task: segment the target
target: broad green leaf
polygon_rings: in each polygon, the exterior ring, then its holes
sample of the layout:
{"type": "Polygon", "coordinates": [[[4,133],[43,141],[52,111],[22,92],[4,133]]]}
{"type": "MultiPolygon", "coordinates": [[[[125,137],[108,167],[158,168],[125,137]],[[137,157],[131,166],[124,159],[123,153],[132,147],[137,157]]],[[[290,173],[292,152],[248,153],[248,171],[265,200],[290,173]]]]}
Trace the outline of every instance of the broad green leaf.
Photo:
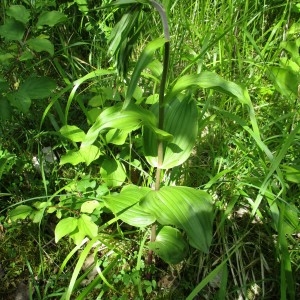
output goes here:
{"type": "Polygon", "coordinates": [[[41,99],[49,97],[54,89],[55,89],[57,85],[56,85],[55,81],[47,77],[30,77],[22,84],[21,85],[19,91],[25,92],[29,97],[31,99],[41,99]]]}
{"type": "Polygon", "coordinates": [[[59,130],[62,135],[67,138],[74,142],[80,142],[84,140],[85,136],[85,132],[76,126],[72,125],[65,125],[59,130]]]}
{"type": "Polygon", "coordinates": [[[87,165],[87,166],[91,164],[94,161],[99,158],[101,154],[100,150],[97,146],[91,145],[87,145],[89,146],[82,146],[79,151],[80,155],[82,156],[84,160],[87,165]]]}
{"type": "Polygon", "coordinates": [[[98,232],[98,226],[93,222],[91,217],[85,214],[81,214],[80,218],[78,220],[78,228],[79,232],[80,232],[91,239],[96,236],[97,236],[98,232]]]}
{"type": "Polygon", "coordinates": [[[49,12],[44,12],[39,16],[38,21],[36,25],[37,27],[45,25],[52,27],[59,23],[65,22],[67,19],[67,17],[62,13],[54,10],[49,12]]]}
{"type": "Polygon", "coordinates": [[[73,164],[71,165],[76,165],[80,163],[84,162],[88,165],[87,166],[91,164],[92,162],[100,157],[101,153],[101,152],[97,146],[91,145],[86,146],[82,147],[78,150],[71,150],[66,153],[67,154],[62,155],[60,161],[60,165],[62,165],[68,163],[73,164]]]}
{"type": "Polygon", "coordinates": [[[269,73],[270,78],[274,81],[276,89],[283,95],[289,98],[292,94],[294,98],[298,96],[298,86],[300,82],[300,78],[299,75],[286,68],[278,67],[270,67],[269,69],[270,71],[270,75],[269,73]]]}
{"type": "Polygon", "coordinates": [[[32,38],[34,39],[30,39],[26,42],[31,49],[37,52],[41,52],[43,51],[48,52],[52,57],[54,54],[54,46],[48,39],[42,38],[32,38]]]}
{"type": "Polygon", "coordinates": [[[101,95],[97,95],[93,97],[89,100],[89,103],[88,101],[89,106],[96,107],[103,106],[105,103],[106,99],[102,97],[104,96],[101,95]]]}
{"type": "Polygon", "coordinates": [[[31,213],[30,217],[33,223],[39,223],[43,220],[44,216],[44,210],[35,210],[31,213]]]}
{"type": "MultiPolygon", "coordinates": [[[[158,139],[165,140],[164,145],[164,157],[162,165],[160,167],[163,169],[168,169],[180,165],[188,159],[192,151],[197,137],[198,127],[198,110],[195,101],[186,97],[180,101],[177,97],[165,107],[165,118],[163,128],[170,135],[164,137],[155,130],[150,130],[146,127],[144,127],[143,139],[144,143],[144,150],[145,156],[149,164],[154,167],[158,166],[157,150],[158,146],[158,139]]],[[[158,105],[154,105],[153,110],[157,113],[158,109],[158,105]]]]}
{"type": "Polygon", "coordinates": [[[129,83],[124,103],[124,108],[126,108],[130,103],[138,83],[142,71],[153,59],[154,52],[159,48],[160,48],[165,44],[166,40],[162,38],[160,38],[150,42],[142,52],[137,62],[129,83]]]}
{"type": "Polygon", "coordinates": [[[100,206],[100,203],[98,201],[94,200],[89,200],[91,201],[87,201],[82,204],[81,209],[80,208],[81,213],[86,213],[91,214],[94,210],[100,206]]]}
{"type": "Polygon", "coordinates": [[[186,257],[188,250],[188,245],[181,233],[178,229],[168,226],[164,226],[158,233],[155,242],[150,242],[148,246],[152,250],[162,259],[169,264],[176,264],[182,261],[186,257]]]}
{"type": "MultiPolygon", "coordinates": [[[[298,38],[298,39],[290,41],[285,41],[281,42],[280,47],[281,47],[288,51],[291,55],[292,59],[299,62],[299,49],[298,51],[300,44],[300,38],[298,38]]],[[[283,58],[282,56],[281,60],[283,58]]]]}
{"type": "Polygon", "coordinates": [[[122,163],[121,164],[118,160],[110,159],[105,159],[102,164],[100,170],[101,177],[108,187],[116,187],[121,186],[124,182],[126,178],[126,175],[125,168],[122,163]]]}
{"type": "Polygon", "coordinates": [[[69,150],[68,152],[60,157],[60,165],[61,165],[69,163],[73,165],[76,165],[85,161],[83,157],[79,152],[78,150],[69,150]]]}
{"type": "Polygon", "coordinates": [[[253,132],[257,140],[261,142],[260,137],[260,133],[258,125],[256,119],[255,113],[248,91],[244,88],[233,82],[224,79],[218,75],[212,72],[204,71],[199,74],[185,75],[179,78],[176,82],[171,91],[167,94],[165,98],[165,102],[167,103],[177,96],[181,91],[186,90],[194,86],[202,88],[206,88],[213,89],[237,98],[242,104],[246,104],[249,108],[249,112],[251,124],[253,128],[253,132]]]}
{"type": "Polygon", "coordinates": [[[63,237],[71,233],[77,228],[78,224],[78,219],[73,217],[67,217],[69,218],[65,218],[59,221],[55,228],[55,241],[56,243],[63,237]]]}
{"type": "Polygon", "coordinates": [[[97,118],[94,124],[89,130],[86,135],[86,137],[82,144],[84,146],[91,145],[96,139],[101,131],[105,129],[110,129],[112,128],[119,129],[130,132],[139,128],[143,124],[150,124],[154,126],[156,122],[155,116],[149,111],[135,105],[130,106],[126,109],[122,109],[120,105],[117,105],[112,107],[106,108],[97,118]]]}
{"type": "Polygon", "coordinates": [[[127,138],[129,132],[123,130],[117,129],[112,129],[108,131],[105,137],[106,137],[106,141],[107,143],[111,143],[117,145],[123,145],[125,142],[127,138]]]}
{"type": "Polygon", "coordinates": [[[206,253],[208,253],[212,238],[212,228],[214,215],[212,201],[210,195],[203,191],[187,187],[165,186],[158,191],[150,191],[143,199],[140,204],[145,210],[154,215],[159,223],[163,225],[174,225],[184,230],[189,238],[189,243],[194,247],[206,253]]]}
{"type": "Polygon", "coordinates": [[[9,20],[6,20],[5,24],[0,26],[0,35],[4,37],[7,40],[12,40],[21,41],[24,35],[25,31],[25,27],[21,22],[11,19],[7,19],[9,20]]]}
{"type": "Polygon", "coordinates": [[[172,100],[176,95],[182,91],[187,89],[193,86],[197,86],[201,88],[208,88],[216,90],[238,98],[240,102],[251,106],[251,101],[247,90],[232,82],[226,80],[221,77],[215,73],[207,71],[205,71],[198,74],[184,75],[178,79],[170,92],[166,97],[166,102],[172,100]]]}
{"type": "Polygon", "coordinates": [[[30,11],[27,9],[22,5],[12,5],[6,10],[6,14],[11,17],[18,21],[19,21],[24,24],[25,24],[29,21],[30,15],[30,11]]]}
{"type": "Polygon", "coordinates": [[[30,206],[24,205],[20,205],[16,207],[16,208],[9,212],[9,214],[11,221],[15,221],[20,219],[24,219],[31,214],[33,210],[30,206]]]}
{"type": "Polygon", "coordinates": [[[8,94],[7,97],[11,105],[15,107],[21,112],[26,113],[28,112],[31,105],[31,100],[26,91],[20,89],[20,90],[17,91],[13,93],[8,94]]]}
{"type": "Polygon", "coordinates": [[[88,121],[88,125],[92,125],[96,120],[99,115],[100,115],[101,111],[99,108],[95,108],[88,110],[86,113],[86,114],[88,121]]]}
{"type": "Polygon", "coordinates": [[[43,209],[53,204],[50,203],[52,202],[47,201],[49,202],[45,201],[46,202],[38,202],[40,201],[36,202],[33,204],[33,208],[34,207],[39,210],[43,209]]]}
{"type": "Polygon", "coordinates": [[[115,195],[111,195],[104,198],[106,206],[117,216],[123,221],[128,224],[133,226],[140,227],[144,227],[149,225],[155,222],[156,218],[151,214],[147,212],[141,207],[139,206],[139,202],[145,195],[151,191],[151,189],[146,187],[140,187],[132,185],[124,187],[120,193],[115,195]]]}
{"type": "Polygon", "coordinates": [[[153,61],[149,63],[147,67],[153,74],[157,79],[158,80],[160,80],[160,78],[162,74],[163,70],[163,66],[161,62],[157,60],[153,60],[153,61]]]}
{"type": "Polygon", "coordinates": [[[96,181],[91,179],[89,175],[85,176],[83,176],[80,181],[76,182],[76,185],[75,190],[76,190],[83,193],[87,192],[89,190],[94,190],[96,186],[96,181]]]}

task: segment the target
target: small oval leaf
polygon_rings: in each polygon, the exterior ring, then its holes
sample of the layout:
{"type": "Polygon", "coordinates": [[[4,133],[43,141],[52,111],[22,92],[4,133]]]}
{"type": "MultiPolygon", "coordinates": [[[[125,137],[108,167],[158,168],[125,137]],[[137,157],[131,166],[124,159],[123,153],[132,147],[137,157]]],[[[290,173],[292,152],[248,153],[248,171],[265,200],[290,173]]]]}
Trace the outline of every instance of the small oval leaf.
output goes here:
{"type": "Polygon", "coordinates": [[[68,234],[72,233],[77,227],[78,223],[78,221],[76,218],[72,217],[68,217],[61,220],[60,220],[56,226],[55,231],[55,242],[57,243],[60,239],[68,234]]]}

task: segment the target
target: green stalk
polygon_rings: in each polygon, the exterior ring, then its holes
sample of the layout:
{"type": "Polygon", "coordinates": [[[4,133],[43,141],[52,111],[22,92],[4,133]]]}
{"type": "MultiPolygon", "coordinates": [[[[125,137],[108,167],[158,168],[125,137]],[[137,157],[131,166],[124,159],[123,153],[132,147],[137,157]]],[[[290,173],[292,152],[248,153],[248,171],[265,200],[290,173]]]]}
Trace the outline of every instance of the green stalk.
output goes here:
{"type": "MultiPolygon", "coordinates": [[[[159,12],[162,22],[163,26],[164,36],[166,40],[164,47],[163,65],[163,69],[160,88],[159,95],[159,104],[158,127],[159,129],[163,130],[164,120],[164,102],[165,90],[167,79],[168,69],[169,65],[170,47],[170,40],[169,27],[167,17],[165,10],[162,5],[153,0],[150,0],[151,5],[159,12]]],[[[159,139],[158,144],[158,163],[156,171],[155,180],[155,191],[158,191],[160,189],[161,179],[161,173],[162,171],[161,166],[163,162],[164,153],[163,152],[163,141],[159,139]]],[[[153,224],[151,230],[150,241],[153,242],[156,240],[156,224],[153,224]]],[[[153,252],[151,249],[148,254],[148,263],[151,264],[152,260],[153,252]]]]}

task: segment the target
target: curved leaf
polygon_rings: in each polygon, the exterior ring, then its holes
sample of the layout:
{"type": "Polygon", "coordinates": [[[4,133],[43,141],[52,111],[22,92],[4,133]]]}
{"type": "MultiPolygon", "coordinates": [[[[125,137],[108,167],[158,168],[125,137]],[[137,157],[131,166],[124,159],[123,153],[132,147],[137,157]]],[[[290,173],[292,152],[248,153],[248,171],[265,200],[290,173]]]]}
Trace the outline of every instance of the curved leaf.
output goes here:
{"type": "Polygon", "coordinates": [[[160,48],[165,44],[166,40],[164,38],[160,38],[150,42],[142,52],[138,60],[130,80],[127,91],[124,103],[124,108],[128,106],[130,103],[138,82],[140,79],[140,75],[142,71],[153,59],[154,52],[159,48],[160,48]]]}
{"type": "Polygon", "coordinates": [[[141,187],[130,185],[131,186],[124,187],[120,193],[116,195],[112,195],[105,198],[105,203],[108,208],[123,221],[130,225],[138,227],[144,227],[149,225],[153,223],[156,219],[153,215],[148,212],[145,212],[143,208],[139,206],[139,202],[145,195],[151,191],[151,189],[146,187],[141,187]]]}
{"type": "Polygon", "coordinates": [[[85,136],[85,135],[84,131],[77,127],[78,126],[72,125],[65,125],[59,130],[62,135],[67,138],[74,142],[80,142],[84,140],[85,136]]]}
{"type": "Polygon", "coordinates": [[[9,212],[9,214],[11,221],[15,221],[19,219],[24,219],[28,216],[30,215],[33,210],[32,207],[25,205],[20,205],[16,207],[16,208],[9,212]]]}
{"type": "Polygon", "coordinates": [[[5,24],[0,26],[0,35],[4,37],[7,40],[14,40],[21,41],[23,37],[25,32],[25,28],[24,24],[20,22],[13,19],[8,19],[5,23],[5,24]]]}
{"type": "Polygon", "coordinates": [[[187,187],[166,186],[157,191],[150,191],[141,202],[140,205],[147,211],[154,215],[159,223],[163,225],[174,225],[184,230],[189,238],[189,243],[194,247],[206,253],[208,253],[212,238],[213,211],[213,207],[210,195],[203,191],[187,187]]]}
{"type": "Polygon", "coordinates": [[[87,145],[89,146],[82,147],[78,150],[71,150],[69,151],[65,154],[61,156],[60,161],[60,165],[62,165],[68,163],[73,164],[71,165],[76,165],[80,163],[84,162],[88,165],[87,166],[100,157],[101,153],[101,152],[97,146],[93,145],[87,145]]]}
{"type": "Polygon", "coordinates": [[[30,11],[27,9],[22,5],[12,5],[6,10],[6,14],[11,17],[12,17],[16,20],[21,22],[21,23],[25,24],[29,21],[30,15],[30,11]]]}
{"type": "Polygon", "coordinates": [[[45,25],[52,27],[59,23],[66,21],[67,19],[66,15],[65,15],[62,13],[54,10],[49,12],[44,12],[39,16],[38,21],[36,25],[37,27],[45,25]]]}
{"type": "Polygon", "coordinates": [[[159,257],[169,264],[176,264],[182,261],[186,257],[188,249],[188,245],[182,236],[181,232],[177,229],[169,226],[164,226],[158,233],[155,242],[149,242],[149,249],[153,250],[159,257]]]}
{"type": "Polygon", "coordinates": [[[27,40],[27,42],[26,42],[31,49],[37,52],[41,52],[43,51],[48,52],[52,57],[54,54],[54,45],[47,39],[37,37],[39,38],[35,38],[27,40]]]}
{"type": "Polygon", "coordinates": [[[117,160],[111,159],[105,159],[101,166],[100,173],[102,177],[102,180],[106,183],[108,187],[114,187],[121,186],[125,180],[126,178],[126,174],[125,170],[124,165],[117,160]]]}
{"type": "Polygon", "coordinates": [[[55,231],[55,241],[56,243],[63,237],[72,232],[76,229],[78,224],[78,220],[76,218],[72,217],[68,217],[61,220],[60,220],[56,226],[55,231]]]}
{"type": "MultiPolygon", "coordinates": [[[[171,141],[164,141],[164,157],[163,162],[160,168],[164,169],[168,169],[179,165],[186,161],[190,155],[194,146],[197,137],[198,129],[198,110],[195,102],[187,97],[180,101],[177,97],[171,103],[166,106],[165,111],[164,130],[169,133],[169,135],[173,137],[171,141]]],[[[163,139],[159,136],[154,131],[144,127],[143,141],[144,139],[144,151],[146,159],[151,166],[156,167],[158,166],[157,152],[158,138],[163,139]]],[[[158,105],[154,105],[154,110],[158,111],[158,105]]]]}
{"type": "Polygon", "coordinates": [[[152,124],[154,127],[156,119],[153,113],[135,105],[132,105],[126,109],[122,109],[120,105],[115,105],[117,106],[110,107],[104,110],[97,118],[94,124],[89,130],[86,135],[85,139],[82,144],[82,146],[91,145],[96,139],[101,131],[105,129],[112,129],[110,128],[120,129],[129,132],[137,129],[143,124],[152,124]]]}
{"type": "Polygon", "coordinates": [[[243,88],[235,83],[224,79],[215,73],[207,71],[205,71],[198,74],[184,75],[178,79],[170,92],[166,97],[166,102],[172,99],[179,93],[184,90],[188,89],[188,88],[193,86],[197,86],[201,88],[209,88],[214,89],[227,94],[231,96],[237,97],[240,101],[240,102],[251,106],[251,101],[247,90],[243,88]]]}
{"type": "Polygon", "coordinates": [[[46,77],[30,77],[21,85],[19,91],[21,91],[25,93],[32,99],[41,99],[49,97],[54,89],[56,88],[56,84],[55,81],[50,78],[46,77]]]}

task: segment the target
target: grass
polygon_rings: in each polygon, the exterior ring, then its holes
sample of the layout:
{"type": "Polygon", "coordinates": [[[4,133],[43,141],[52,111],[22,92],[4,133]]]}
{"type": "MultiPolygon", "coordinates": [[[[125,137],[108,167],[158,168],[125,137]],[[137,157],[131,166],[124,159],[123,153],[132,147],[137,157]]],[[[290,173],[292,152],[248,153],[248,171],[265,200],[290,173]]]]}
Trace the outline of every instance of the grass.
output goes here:
{"type": "MultiPolygon", "coordinates": [[[[80,283],[88,277],[81,269],[86,256],[95,251],[91,242],[82,247],[75,247],[72,239],[63,238],[56,244],[54,240],[54,229],[60,219],[80,214],[79,203],[99,198],[109,190],[116,192],[122,187],[104,188],[99,173],[101,158],[88,167],[82,165],[59,165],[57,160],[39,173],[32,165],[32,156],[42,157],[42,148],[50,145],[58,157],[77,146],[61,136],[58,131],[65,123],[75,125],[87,131],[90,126],[86,121],[87,116],[92,120],[99,109],[115,105],[124,99],[125,84],[113,73],[98,77],[92,72],[97,69],[116,69],[108,51],[110,31],[125,11],[114,8],[101,9],[92,0],[87,7],[74,5],[69,6],[57,0],[55,8],[67,15],[68,21],[60,26],[45,29],[55,47],[54,58],[37,52],[33,61],[5,63],[1,58],[9,48],[12,54],[18,43],[5,40],[0,49],[0,79],[8,80],[10,93],[16,82],[23,82],[31,73],[56,79],[57,88],[48,100],[34,101],[28,112],[24,113],[13,107],[11,117],[0,124],[0,213],[0,251],[1,267],[6,273],[0,277],[1,284],[4,288],[0,298],[12,294],[23,279],[35,291],[33,299],[64,299],[66,290],[76,299],[295,299],[300,295],[299,276],[299,175],[295,170],[293,179],[289,177],[284,166],[299,168],[299,102],[292,89],[288,96],[277,82],[272,75],[272,66],[288,70],[296,65],[283,66],[280,60],[283,56],[299,65],[282,46],[282,41],[297,41],[297,35],[288,33],[293,24],[298,24],[299,10],[297,1],[191,1],[163,1],[169,18],[171,39],[171,56],[168,82],[172,85],[178,77],[188,74],[199,74],[206,70],[213,71],[225,78],[247,87],[254,107],[254,119],[249,118],[249,109],[232,97],[210,90],[203,89],[193,92],[199,111],[199,136],[190,158],[182,165],[164,173],[166,183],[189,186],[207,191],[214,199],[215,215],[213,240],[208,255],[190,247],[187,258],[178,265],[168,265],[156,256],[154,265],[146,264],[149,229],[138,229],[115,219],[107,209],[100,208],[92,218],[101,229],[98,237],[100,244],[94,253],[102,272],[86,286],[80,283]],[[66,207],[53,213],[46,213],[33,224],[28,218],[12,223],[8,213],[17,205],[27,205],[46,201],[49,196],[54,203],[53,207],[66,207]],[[101,101],[100,107],[90,105],[91,97],[97,97],[104,92],[104,96],[93,101],[101,101]],[[252,126],[254,120],[258,125],[258,133],[252,126]],[[74,90],[73,82],[79,83],[74,90]]],[[[154,171],[141,156],[141,132],[137,131],[119,147],[101,141],[110,157],[122,162],[128,173],[123,185],[128,185],[130,178],[149,187],[154,181],[154,171]]],[[[140,53],[148,42],[163,34],[158,14],[149,12],[146,8],[139,16],[140,20],[147,19],[141,30],[128,67],[129,76],[140,53]]],[[[139,81],[143,98],[158,93],[158,83],[144,72],[139,81]]],[[[4,9],[21,1],[5,1],[4,9]]],[[[5,98],[8,90],[1,87],[0,92],[5,98]]],[[[30,8],[37,15],[42,8],[30,8]]],[[[158,61],[162,61],[162,53],[157,52],[158,61]]],[[[1,11],[1,25],[4,21],[4,11],[1,11]]]]}

